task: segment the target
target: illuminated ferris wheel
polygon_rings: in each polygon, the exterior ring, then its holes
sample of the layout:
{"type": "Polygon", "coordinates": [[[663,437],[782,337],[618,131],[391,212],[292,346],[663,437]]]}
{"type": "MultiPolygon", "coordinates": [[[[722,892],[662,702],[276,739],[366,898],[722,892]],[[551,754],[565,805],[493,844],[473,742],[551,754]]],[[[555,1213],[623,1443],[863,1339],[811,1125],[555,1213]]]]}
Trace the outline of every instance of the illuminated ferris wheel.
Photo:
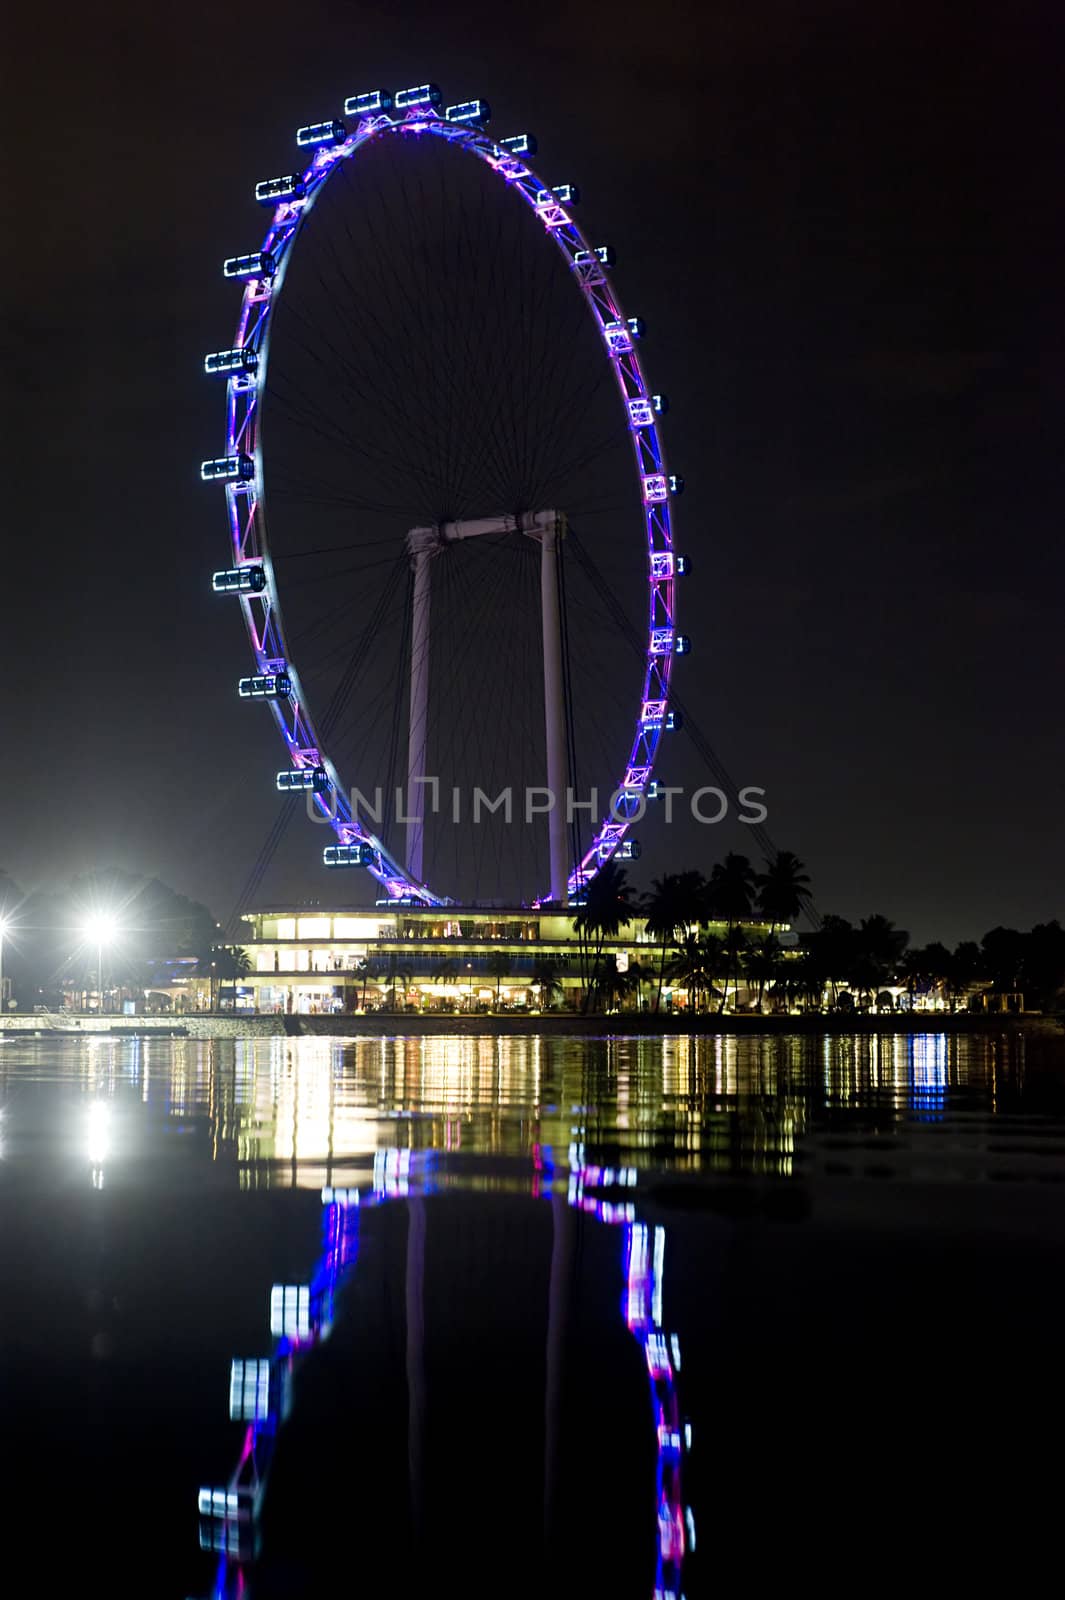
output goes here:
{"type": "Polygon", "coordinates": [[[654,794],[653,771],[662,735],[680,723],[669,702],[673,658],[689,648],[676,626],[674,588],[687,563],[674,552],[673,501],[684,484],[667,470],[660,430],[667,399],[649,388],[637,349],[645,325],[624,312],[611,281],[612,247],[589,242],[573,217],[580,194],[573,183],[546,184],[531,167],[537,144],[531,133],[492,138],[484,100],[444,106],[433,84],[352,95],[339,118],[299,128],[295,144],[308,166],[256,184],[255,198],[273,213],[260,249],[224,261],[224,276],[244,283],[234,346],[206,356],[205,370],[226,383],[225,453],[202,464],[201,478],[224,485],[232,564],[213,576],[213,590],[239,599],[254,663],[238,693],[269,704],[286,751],[276,788],[309,796],[308,808],[335,831],[324,865],[365,868],[394,903],[447,904],[452,897],[428,886],[425,853],[433,737],[447,754],[488,735],[513,763],[535,743],[545,782],[547,851],[523,900],[572,903],[603,864],[640,853],[631,829],[654,794]],[[606,560],[629,564],[638,649],[631,674],[594,635],[595,618],[567,621],[568,550],[586,560],[577,533],[598,518],[606,560]],[[382,771],[406,779],[405,850],[352,801],[371,787],[363,767],[376,738],[382,771]],[[611,741],[597,763],[611,794],[588,816],[583,840],[564,801],[595,738],[611,741]],[[472,735],[458,715],[473,693],[507,680],[511,663],[536,659],[537,689],[482,713],[472,735]],[[322,546],[317,529],[343,506],[359,537],[322,546]],[[342,491],[322,463],[335,447],[347,461],[342,491]],[[308,265],[295,300],[280,291],[302,272],[296,238],[307,241],[308,265]],[[575,712],[573,684],[596,674],[582,720],[575,712]],[[477,166],[476,186],[458,198],[457,166],[477,166]],[[341,712],[353,693],[363,722],[345,734],[341,712]],[[522,634],[515,607],[520,590],[537,621],[522,634]],[[276,466],[288,422],[299,431],[297,447],[276,466]],[[446,639],[446,604],[453,589],[457,623],[446,639]],[[433,735],[435,702],[454,720],[433,735]],[[405,763],[397,706],[407,711],[405,763]],[[535,715],[540,731],[535,740],[520,720],[535,715]],[[589,666],[575,668],[572,653],[584,647],[589,666]]]}

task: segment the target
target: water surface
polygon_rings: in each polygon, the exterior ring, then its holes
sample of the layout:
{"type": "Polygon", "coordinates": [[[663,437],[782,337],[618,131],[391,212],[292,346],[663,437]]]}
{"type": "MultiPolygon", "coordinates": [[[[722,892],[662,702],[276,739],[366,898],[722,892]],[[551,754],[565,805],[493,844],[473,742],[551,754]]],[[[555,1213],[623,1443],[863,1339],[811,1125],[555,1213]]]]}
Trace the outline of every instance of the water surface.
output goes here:
{"type": "Polygon", "coordinates": [[[0,1046],[0,1377],[11,1518],[54,1577],[68,1561],[112,1594],[249,1595],[416,1594],[701,1594],[725,1585],[793,1582],[813,1561],[818,1583],[843,1590],[867,1570],[908,1583],[917,1560],[906,1525],[931,1518],[936,1581],[956,1583],[1027,1567],[1050,1537],[1052,1484],[1037,1464],[1060,1422],[1058,1291],[1065,1239],[1065,1049],[1057,1037],[928,1035],[883,1038],[184,1040],[6,1039],[0,1046]],[[270,1291],[283,1284],[316,1286],[323,1325],[294,1332],[300,1355],[258,1522],[258,1561],[220,1562],[197,1512],[197,1490],[229,1481],[246,1432],[229,1414],[230,1360],[275,1357],[270,1291]],[[668,1408],[692,1443],[673,1454],[658,1437],[668,1408]]]}

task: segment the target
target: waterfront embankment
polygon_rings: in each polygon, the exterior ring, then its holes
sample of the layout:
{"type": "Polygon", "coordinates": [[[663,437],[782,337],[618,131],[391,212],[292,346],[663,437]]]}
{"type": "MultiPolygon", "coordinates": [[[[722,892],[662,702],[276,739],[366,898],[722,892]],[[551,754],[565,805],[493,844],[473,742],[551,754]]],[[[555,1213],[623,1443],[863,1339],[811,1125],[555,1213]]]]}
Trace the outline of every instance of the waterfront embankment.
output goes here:
{"type": "Polygon", "coordinates": [[[944,1013],[931,1012],[870,1014],[837,1012],[798,1014],[639,1013],[631,1012],[590,1015],[547,1013],[456,1014],[375,1012],[364,1015],[225,1015],[202,1013],[174,1016],[138,1017],[52,1012],[0,1017],[0,1039],[37,1036],[176,1037],[206,1039],[278,1037],[515,1036],[691,1035],[699,1036],[723,1034],[744,1036],[813,1034],[835,1036],[943,1033],[966,1034],[998,1034],[1023,1030],[1061,1032],[1061,1021],[1035,1013],[1020,1014],[944,1013]]]}

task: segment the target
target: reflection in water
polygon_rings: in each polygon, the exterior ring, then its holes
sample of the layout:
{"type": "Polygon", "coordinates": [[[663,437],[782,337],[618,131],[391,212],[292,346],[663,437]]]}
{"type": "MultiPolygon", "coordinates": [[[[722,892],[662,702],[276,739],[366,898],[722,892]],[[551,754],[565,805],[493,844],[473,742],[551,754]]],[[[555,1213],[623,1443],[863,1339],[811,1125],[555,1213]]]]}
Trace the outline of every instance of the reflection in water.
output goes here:
{"type": "MultiPolygon", "coordinates": [[[[159,1120],[208,1136],[212,1162],[237,1173],[241,1188],[288,1186],[320,1188],[366,1168],[380,1148],[432,1149],[455,1158],[493,1157],[535,1159],[538,1150],[580,1151],[576,1166],[591,1161],[698,1175],[798,1177],[843,1132],[919,1142],[922,1128],[951,1115],[964,1117],[974,1151],[995,1114],[1018,1108],[1043,1082],[1025,1087],[1026,1057],[1036,1046],[1023,1036],[873,1035],[826,1038],[812,1036],[631,1038],[587,1040],[536,1038],[273,1039],[248,1041],[68,1040],[11,1041],[0,1055],[0,1089],[31,1077],[34,1063],[63,1058],[89,1098],[83,1144],[96,1186],[115,1160],[134,1164],[145,1157],[144,1138],[123,1135],[119,1152],[113,1108],[125,1111],[133,1095],[147,1107],[157,1134],[159,1120]]],[[[490,1188],[496,1180],[487,1168],[477,1180],[490,1188]]]]}
{"type": "MultiPolygon", "coordinates": [[[[323,1249],[310,1283],[275,1285],[270,1297],[270,1330],[276,1341],[273,1359],[234,1359],[230,1377],[230,1417],[247,1425],[235,1470],[227,1484],[199,1490],[200,1546],[221,1556],[212,1597],[221,1600],[244,1595],[251,1566],[262,1553],[261,1512],[279,1432],[291,1409],[294,1366],[331,1335],[343,1282],[357,1263],[360,1213],[399,1200],[409,1207],[406,1247],[406,1368],[409,1414],[410,1531],[416,1538],[422,1531],[422,1503],[429,1489],[423,1475],[422,1436],[425,1430],[424,1313],[425,1197],[436,1192],[447,1177],[444,1152],[392,1148],[375,1152],[369,1192],[328,1186],[323,1189],[323,1249]]],[[[545,1366],[544,1495],[544,1545],[548,1551],[561,1514],[560,1470],[566,1306],[572,1272],[572,1233],[565,1220],[568,1207],[620,1228],[622,1243],[624,1324],[641,1350],[649,1384],[654,1432],[654,1573],[645,1591],[649,1600],[676,1600],[680,1596],[686,1546],[695,1547],[694,1515],[681,1496],[682,1457],[692,1440],[691,1425],[682,1425],[676,1388],[682,1357],[677,1334],[667,1335],[662,1319],[666,1229],[636,1221],[634,1204],[604,1197],[636,1186],[637,1171],[570,1164],[556,1171],[549,1150],[539,1149],[527,1184],[531,1195],[549,1201],[553,1215],[545,1366]]],[[[526,1593],[520,1578],[506,1576],[502,1592],[526,1593]]],[[[478,1536],[468,1518],[466,1528],[454,1530],[456,1539],[478,1536]]],[[[527,1568],[534,1558],[526,1543],[520,1557],[527,1568]]],[[[594,1458],[597,1442],[594,1432],[585,1445],[594,1458]]],[[[488,1434],[487,1416],[473,1421],[488,1434]]]]}
{"type": "MultiPolygon", "coordinates": [[[[987,1405],[986,1352],[1003,1351],[1036,1419],[1046,1412],[1037,1384],[1060,1334],[1042,1293],[1061,1254],[1065,1093],[1061,1039],[1032,1035],[546,1039],[8,1040],[0,1054],[0,1303],[21,1308],[0,1325],[0,1394],[15,1462],[48,1461],[72,1439],[48,1419],[75,1415],[86,1552],[106,1518],[105,1485],[122,1480],[153,1549],[191,1572],[180,1593],[204,1595],[217,1562],[232,1594],[247,1582],[255,1529],[275,1573],[298,1553],[298,1535],[363,1517],[350,1586],[406,1545],[373,1523],[383,1502],[409,1523],[408,1545],[440,1534],[439,1507],[423,1487],[447,1476],[440,1407],[477,1491],[447,1502],[485,1563],[465,1592],[482,1593],[500,1531],[535,1509],[530,1548],[557,1507],[579,1507],[584,1530],[608,1528],[587,1593],[668,1595],[697,1596],[699,1560],[725,1560],[721,1539],[693,1555],[695,1528],[740,1528],[751,1485],[771,1470],[782,1396],[800,1393],[812,1374],[841,1471],[830,1483],[857,1528],[869,1526],[854,1455],[878,1484],[900,1481],[875,1429],[854,1431],[851,1396],[862,1393],[880,1421],[894,1416],[895,1393],[868,1385],[931,1328],[964,1374],[939,1400],[941,1440],[960,1441],[939,1481],[958,1485],[957,1504],[1027,1447],[1022,1406],[987,1405]],[[640,1589],[599,1579],[629,1539],[640,1589]],[[135,1469],[163,1433],[171,1440],[143,1494],[135,1469]],[[212,1485],[201,1505],[210,1558],[196,1551],[194,1493],[201,1480],[212,1485]],[[494,1469],[510,1440],[514,1512],[498,1511],[506,1475],[494,1469]],[[321,1193],[324,1246],[314,1269],[314,1215],[321,1193]],[[173,1363],[174,1389],[158,1385],[160,1364],[173,1363]],[[364,1417],[350,1438],[336,1416],[364,1417]]],[[[799,1475],[773,1504],[798,1507],[782,1552],[806,1538],[822,1486],[799,1475]]]]}

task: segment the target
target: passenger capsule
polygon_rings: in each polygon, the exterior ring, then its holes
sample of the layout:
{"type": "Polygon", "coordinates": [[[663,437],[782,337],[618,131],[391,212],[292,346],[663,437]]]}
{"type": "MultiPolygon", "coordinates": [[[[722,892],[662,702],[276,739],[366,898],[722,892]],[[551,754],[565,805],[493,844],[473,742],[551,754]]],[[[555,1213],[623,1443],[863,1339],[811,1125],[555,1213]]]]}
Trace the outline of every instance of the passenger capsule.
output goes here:
{"type": "Polygon", "coordinates": [[[621,861],[638,860],[642,854],[642,847],[637,839],[624,839],[615,852],[614,859],[621,861]]]}
{"type": "Polygon", "coordinates": [[[587,267],[595,263],[607,266],[612,266],[616,264],[616,255],[611,245],[597,246],[590,250],[584,249],[578,250],[573,257],[574,266],[587,267]]]}
{"type": "Polygon", "coordinates": [[[275,257],[269,251],[262,251],[226,259],[223,266],[224,277],[233,279],[272,277],[276,269],[275,257]]]}
{"type": "Polygon", "coordinates": [[[279,792],[310,791],[323,794],[330,786],[328,772],[324,766],[280,770],[276,775],[276,787],[279,792]]]}
{"type": "Polygon", "coordinates": [[[490,107],[486,101],[477,99],[446,107],[444,113],[445,120],[454,123],[468,123],[482,125],[487,124],[490,119],[490,107]]]}
{"type": "Polygon", "coordinates": [[[234,1359],[231,1363],[229,1413],[231,1420],[249,1422],[264,1421],[270,1416],[270,1396],[271,1380],[270,1361],[265,1359],[234,1359]]]}
{"type": "Polygon", "coordinates": [[[667,396],[663,394],[652,394],[651,401],[656,413],[663,415],[669,411],[669,401],[667,396]]]}
{"type": "Polygon", "coordinates": [[[677,655],[682,655],[690,653],[691,646],[689,637],[682,634],[677,634],[674,640],[673,653],[677,655]]]}
{"type": "Polygon", "coordinates": [[[627,318],[627,326],[631,334],[635,338],[642,338],[646,332],[646,325],[645,320],[638,316],[627,318]]]}
{"type": "Polygon", "coordinates": [[[374,853],[372,847],[365,843],[345,844],[325,847],[323,853],[323,864],[329,868],[355,867],[368,865],[372,862],[374,853]]]}
{"type": "Polygon", "coordinates": [[[270,204],[276,201],[286,199],[304,199],[306,191],[302,176],[297,173],[259,181],[255,187],[255,200],[261,204],[270,204]]]}
{"type": "Polygon", "coordinates": [[[676,575],[681,576],[686,576],[690,574],[691,568],[690,558],[685,555],[676,555],[674,558],[674,570],[676,575]]]}
{"type": "Polygon", "coordinates": [[[298,128],[296,136],[297,145],[301,147],[319,146],[343,141],[347,131],[344,123],[338,119],[298,128]]]}
{"type": "Polygon", "coordinates": [[[267,581],[264,569],[261,565],[248,564],[232,569],[215,572],[212,577],[212,592],[223,594],[236,593],[260,593],[265,590],[267,581]]]}
{"type": "Polygon", "coordinates": [[[537,191],[535,198],[535,206],[540,209],[557,204],[575,204],[579,202],[580,196],[579,188],[572,184],[562,184],[551,188],[537,191]]]}
{"type": "Polygon", "coordinates": [[[357,117],[378,114],[384,114],[391,110],[393,105],[393,98],[390,93],[380,90],[372,90],[345,99],[344,110],[346,116],[357,117]]]}
{"type": "Polygon", "coordinates": [[[204,358],[204,370],[209,375],[227,375],[249,373],[256,371],[258,364],[257,352],[249,348],[236,348],[209,354],[204,358]]]}
{"type": "Polygon", "coordinates": [[[206,461],[201,464],[201,479],[205,481],[248,481],[254,478],[254,462],[248,456],[242,454],[206,461]]]}
{"type": "Polygon", "coordinates": [[[285,699],[290,697],[292,690],[291,679],[287,673],[277,673],[259,674],[239,679],[238,690],[240,698],[285,699]]]}
{"type": "Polygon", "coordinates": [[[603,333],[608,349],[612,355],[618,355],[626,353],[632,350],[632,336],[626,324],[618,320],[605,323],[603,327],[603,333]]]}
{"type": "Polygon", "coordinates": [[[672,473],[668,478],[668,482],[670,493],[674,495],[679,495],[684,492],[685,482],[683,477],[672,473]]]}
{"type": "Polygon", "coordinates": [[[442,97],[439,87],[433,83],[397,90],[394,96],[394,105],[396,110],[406,110],[421,107],[439,107],[442,97]]]}
{"type": "Polygon", "coordinates": [[[524,133],[506,137],[498,140],[499,148],[510,155],[520,155],[536,156],[538,149],[538,144],[535,136],[528,133],[524,133]]]}

